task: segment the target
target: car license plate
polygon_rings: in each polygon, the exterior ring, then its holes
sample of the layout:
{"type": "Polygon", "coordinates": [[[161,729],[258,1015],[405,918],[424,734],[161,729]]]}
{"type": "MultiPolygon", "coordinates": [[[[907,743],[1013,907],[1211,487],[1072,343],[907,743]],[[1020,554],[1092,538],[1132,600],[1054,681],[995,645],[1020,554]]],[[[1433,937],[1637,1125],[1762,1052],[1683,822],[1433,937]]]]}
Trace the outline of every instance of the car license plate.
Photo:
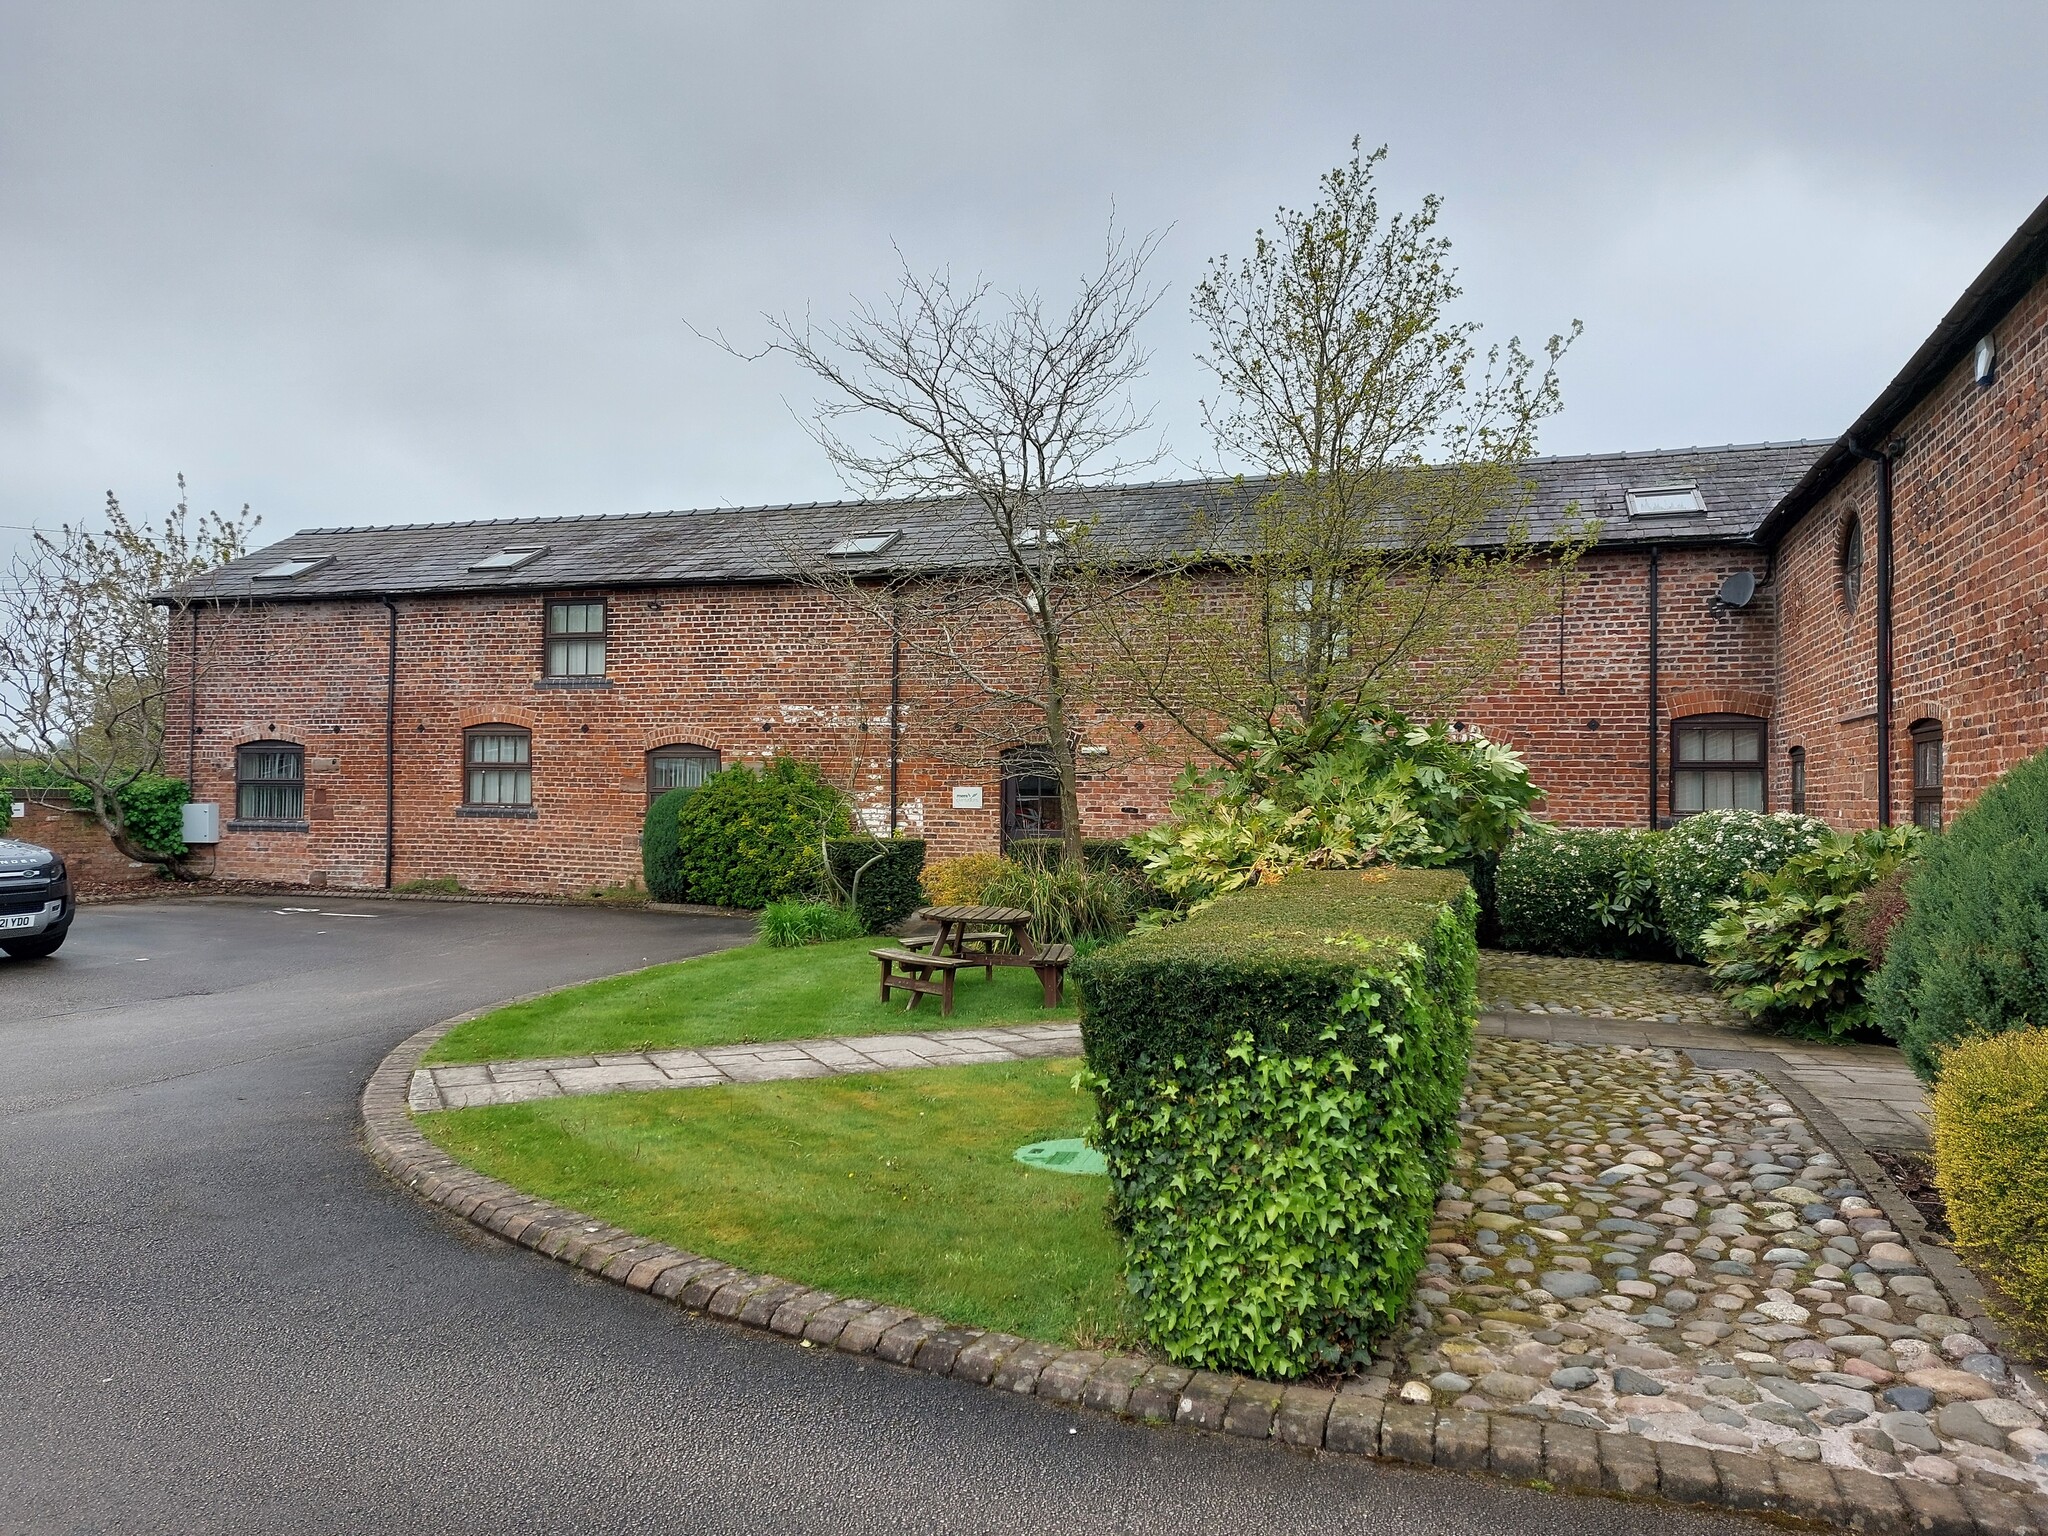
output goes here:
{"type": "Polygon", "coordinates": [[[21,914],[23,915],[0,916],[0,931],[26,929],[33,926],[39,914],[21,914]]]}

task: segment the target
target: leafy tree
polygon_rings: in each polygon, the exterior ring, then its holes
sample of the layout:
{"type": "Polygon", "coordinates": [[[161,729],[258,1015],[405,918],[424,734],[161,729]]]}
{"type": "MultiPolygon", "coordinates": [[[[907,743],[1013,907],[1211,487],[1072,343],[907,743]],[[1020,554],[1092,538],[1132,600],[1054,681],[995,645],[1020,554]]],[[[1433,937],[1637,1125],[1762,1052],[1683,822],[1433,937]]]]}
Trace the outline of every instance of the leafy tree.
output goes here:
{"type": "Polygon", "coordinates": [[[994,766],[1010,746],[1036,745],[1059,786],[1066,857],[1082,862],[1077,746],[1092,674],[1082,642],[1104,600],[1098,574],[1082,552],[1089,529],[1069,517],[1074,493],[1118,481],[1157,461],[1158,452],[1132,448],[1149,424],[1129,394],[1148,361],[1135,333],[1156,300],[1142,276],[1157,239],[1127,245],[1112,229],[1100,264],[1065,305],[904,267],[893,295],[832,326],[771,316],[769,353],[782,353],[828,388],[812,417],[811,432],[848,484],[860,495],[958,503],[966,515],[968,556],[948,571],[832,559],[814,548],[788,551],[797,570],[852,612],[899,637],[927,694],[921,709],[940,748],[979,766],[994,766]],[[842,429],[849,421],[871,428],[857,440],[842,429]]]}
{"type": "Polygon", "coordinates": [[[1355,140],[1351,160],[1321,178],[1321,197],[1306,213],[1282,208],[1244,260],[1214,259],[1192,299],[1220,396],[1204,409],[1220,457],[1253,467],[1231,507],[1159,581],[1113,610],[1108,646],[1126,683],[1204,747],[1232,763],[1252,740],[1292,740],[1311,752],[1319,722],[1345,729],[1387,707],[1433,716],[1516,662],[1525,626],[1553,605],[1589,535],[1578,531],[1542,549],[1529,536],[1524,462],[1535,448],[1537,425],[1561,407],[1557,368],[1570,339],[1552,335],[1538,364],[1515,338],[1480,352],[1477,324],[1452,318],[1460,292],[1432,195],[1414,213],[1383,215],[1372,179],[1385,150],[1361,157],[1355,140]]]}
{"type": "Polygon", "coordinates": [[[132,519],[110,491],[101,529],[66,524],[54,535],[37,532],[0,581],[0,732],[21,762],[38,767],[70,788],[126,857],[182,874],[183,844],[163,826],[164,795],[139,790],[162,775],[166,711],[173,692],[191,686],[207,668],[212,653],[204,614],[220,610],[219,603],[189,604],[180,594],[187,582],[243,554],[257,520],[245,505],[237,515],[191,512],[182,475],[178,503],[158,525],[132,519]]]}

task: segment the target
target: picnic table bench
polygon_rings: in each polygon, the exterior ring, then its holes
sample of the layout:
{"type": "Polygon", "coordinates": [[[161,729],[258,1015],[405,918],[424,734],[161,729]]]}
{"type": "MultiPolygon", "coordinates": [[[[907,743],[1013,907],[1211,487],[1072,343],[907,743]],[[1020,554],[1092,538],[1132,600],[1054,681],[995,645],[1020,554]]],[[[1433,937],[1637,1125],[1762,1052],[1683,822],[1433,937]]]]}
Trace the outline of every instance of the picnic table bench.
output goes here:
{"type": "Polygon", "coordinates": [[[917,915],[936,924],[939,932],[930,938],[906,940],[894,950],[870,952],[883,964],[882,992],[885,1001],[892,986],[912,993],[907,1009],[915,1007],[919,995],[940,995],[943,1015],[951,1013],[952,977],[958,970],[980,967],[990,980],[995,966],[1031,968],[1040,979],[1044,1007],[1057,1007],[1063,999],[1063,974],[1075,957],[1072,944],[1037,944],[1029,933],[1032,914],[1024,909],[977,906],[943,906],[923,909],[917,915]],[[924,968],[899,978],[891,975],[896,966],[909,971],[912,960],[924,968]]]}

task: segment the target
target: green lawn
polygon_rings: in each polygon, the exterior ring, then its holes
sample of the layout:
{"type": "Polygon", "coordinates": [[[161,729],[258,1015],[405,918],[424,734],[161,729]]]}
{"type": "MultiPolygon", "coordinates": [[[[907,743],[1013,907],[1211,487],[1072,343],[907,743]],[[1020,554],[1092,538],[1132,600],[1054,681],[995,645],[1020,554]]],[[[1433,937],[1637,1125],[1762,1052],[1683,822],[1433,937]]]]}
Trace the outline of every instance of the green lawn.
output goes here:
{"type": "Polygon", "coordinates": [[[1091,1346],[1116,1338],[1123,1295],[1117,1243],[1104,1218],[1106,1179],[1036,1171],[1013,1161],[1014,1149],[1033,1140],[1080,1135],[1093,1117],[1091,1099],[1071,1087],[1074,1060],[1035,1061],[686,1090],[575,1097],[420,1116],[422,1130],[453,1156],[506,1182],[636,1232],[740,1266],[973,1325],[1091,1346]]]}
{"type": "Polygon", "coordinates": [[[1071,1019],[1078,1013],[1071,1003],[1057,1011],[1042,1008],[1040,982],[1027,968],[998,968],[990,982],[977,971],[962,971],[956,979],[956,1013],[942,1023],[936,998],[926,998],[908,1015],[900,991],[886,1007],[878,997],[879,965],[868,952],[887,940],[866,938],[792,949],[753,945],[587,984],[499,1009],[457,1027],[428,1051],[427,1064],[448,1064],[829,1036],[1071,1019]]]}

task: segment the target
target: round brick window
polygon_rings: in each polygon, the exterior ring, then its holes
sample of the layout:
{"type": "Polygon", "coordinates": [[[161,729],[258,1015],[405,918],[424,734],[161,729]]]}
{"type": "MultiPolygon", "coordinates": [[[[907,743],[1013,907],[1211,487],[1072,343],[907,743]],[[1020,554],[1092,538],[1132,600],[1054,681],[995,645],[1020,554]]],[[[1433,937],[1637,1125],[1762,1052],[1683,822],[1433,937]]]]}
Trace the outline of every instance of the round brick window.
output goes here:
{"type": "Polygon", "coordinates": [[[1839,560],[1842,603],[1852,614],[1858,606],[1863,576],[1864,554],[1862,530],[1859,517],[1852,512],[1846,521],[1841,538],[1839,560]]]}

